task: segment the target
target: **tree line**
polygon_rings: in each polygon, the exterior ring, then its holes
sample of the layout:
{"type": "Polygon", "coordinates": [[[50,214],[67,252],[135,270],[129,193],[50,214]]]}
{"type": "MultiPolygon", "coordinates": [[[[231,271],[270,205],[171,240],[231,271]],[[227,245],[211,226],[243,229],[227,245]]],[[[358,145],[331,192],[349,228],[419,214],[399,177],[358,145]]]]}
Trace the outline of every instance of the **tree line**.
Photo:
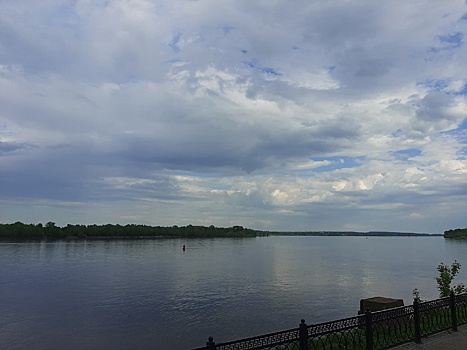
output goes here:
{"type": "Polygon", "coordinates": [[[191,237],[253,237],[265,235],[260,232],[240,226],[235,226],[227,228],[211,226],[197,226],[189,225],[180,227],[175,225],[170,227],[141,225],[136,224],[118,225],[120,224],[90,225],[73,225],[69,224],[63,227],[59,227],[53,222],[34,224],[25,224],[21,222],[16,222],[11,224],[0,224],[0,238],[25,239],[51,238],[58,239],[87,238],[111,238],[120,239],[127,238],[151,238],[164,237],[168,238],[191,237]]]}
{"type": "Polygon", "coordinates": [[[467,228],[462,228],[464,229],[458,228],[457,229],[453,229],[445,231],[444,233],[444,237],[447,238],[467,238],[467,228]]]}

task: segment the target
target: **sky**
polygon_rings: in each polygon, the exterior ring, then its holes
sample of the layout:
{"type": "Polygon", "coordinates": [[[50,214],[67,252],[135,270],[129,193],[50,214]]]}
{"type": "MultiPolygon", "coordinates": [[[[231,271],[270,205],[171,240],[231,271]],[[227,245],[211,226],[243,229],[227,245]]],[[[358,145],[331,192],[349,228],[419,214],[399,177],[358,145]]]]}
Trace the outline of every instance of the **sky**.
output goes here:
{"type": "Polygon", "coordinates": [[[0,0],[0,222],[82,224],[211,225],[225,227],[237,225],[260,230],[283,231],[394,231],[436,233],[467,226],[467,38],[467,3],[463,0],[398,0],[384,1],[362,0],[191,0],[0,0]]]}

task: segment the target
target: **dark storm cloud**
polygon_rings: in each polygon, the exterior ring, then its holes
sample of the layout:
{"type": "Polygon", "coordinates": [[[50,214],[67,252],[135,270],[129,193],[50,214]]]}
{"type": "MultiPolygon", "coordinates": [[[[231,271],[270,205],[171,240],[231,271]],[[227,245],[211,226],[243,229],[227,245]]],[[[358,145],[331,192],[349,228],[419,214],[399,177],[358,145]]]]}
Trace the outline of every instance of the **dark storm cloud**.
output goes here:
{"type": "Polygon", "coordinates": [[[315,127],[306,127],[295,130],[283,130],[279,133],[260,124],[252,128],[246,126],[229,129],[227,122],[220,125],[209,121],[197,123],[196,128],[190,128],[174,125],[169,137],[162,135],[122,135],[114,140],[118,146],[114,150],[122,150],[120,156],[126,158],[126,162],[133,163],[141,171],[140,167],[146,166],[179,170],[191,170],[203,173],[215,170],[223,173],[223,167],[228,174],[235,169],[248,172],[271,170],[281,168],[292,158],[304,158],[337,152],[345,148],[350,142],[358,137],[358,127],[356,123],[349,120],[340,124],[334,123],[324,123],[315,127]]]}
{"type": "Polygon", "coordinates": [[[8,142],[0,141],[0,156],[5,155],[12,152],[19,151],[25,149],[29,149],[35,146],[33,146],[33,145],[21,143],[13,142],[8,142]]]}
{"type": "Polygon", "coordinates": [[[448,95],[438,92],[434,92],[428,94],[420,100],[418,104],[418,108],[416,114],[417,118],[421,120],[431,122],[435,122],[444,119],[452,119],[452,115],[449,115],[445,109],[451,105],[451,100],[448,95]]]}

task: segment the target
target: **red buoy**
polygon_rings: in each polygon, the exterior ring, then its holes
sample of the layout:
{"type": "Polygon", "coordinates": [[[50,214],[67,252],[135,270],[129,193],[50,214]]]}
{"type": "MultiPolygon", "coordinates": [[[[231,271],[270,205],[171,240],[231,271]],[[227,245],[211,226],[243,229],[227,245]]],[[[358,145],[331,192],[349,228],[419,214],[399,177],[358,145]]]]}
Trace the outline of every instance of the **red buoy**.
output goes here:
{"type": "Polygon", "coordinates": [[[185,245],[183,245],[182,249],[184,252],[186,248],[185,245]]]}

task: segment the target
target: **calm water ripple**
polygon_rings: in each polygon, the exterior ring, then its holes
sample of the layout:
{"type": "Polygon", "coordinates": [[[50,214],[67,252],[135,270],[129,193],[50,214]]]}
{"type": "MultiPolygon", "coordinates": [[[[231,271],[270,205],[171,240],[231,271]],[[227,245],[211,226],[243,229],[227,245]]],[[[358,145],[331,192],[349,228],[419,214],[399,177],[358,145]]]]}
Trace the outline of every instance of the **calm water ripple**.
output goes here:
{"type": "MultiPolygon", "coordinates": [[[[0,317],[0,348],[4,350],[23,349],[149,349],[180,350],[203,345],[210,334],[219,342],[295,327],[303,317],[309,323],[316,323],[356,315],[361,298],[378,295],[404,298],[406,304],[411,302],[412,288],[417,287],[425,299],[436,298],[436,266],[441,262],[450,263],[455,259],[467,265],[467,243],[446,241],[441,237],[383,237],[269,237],[252,239],[214,239],[118,241],[75,241],[12,243],[0,243],[0,297],[2,313],[0,317]],[[188,248],[184,253],[181,248],[184,243],[188,248]]],[[[458,282],[465,282],[465,271],[461,270],[458,282]]]]}

